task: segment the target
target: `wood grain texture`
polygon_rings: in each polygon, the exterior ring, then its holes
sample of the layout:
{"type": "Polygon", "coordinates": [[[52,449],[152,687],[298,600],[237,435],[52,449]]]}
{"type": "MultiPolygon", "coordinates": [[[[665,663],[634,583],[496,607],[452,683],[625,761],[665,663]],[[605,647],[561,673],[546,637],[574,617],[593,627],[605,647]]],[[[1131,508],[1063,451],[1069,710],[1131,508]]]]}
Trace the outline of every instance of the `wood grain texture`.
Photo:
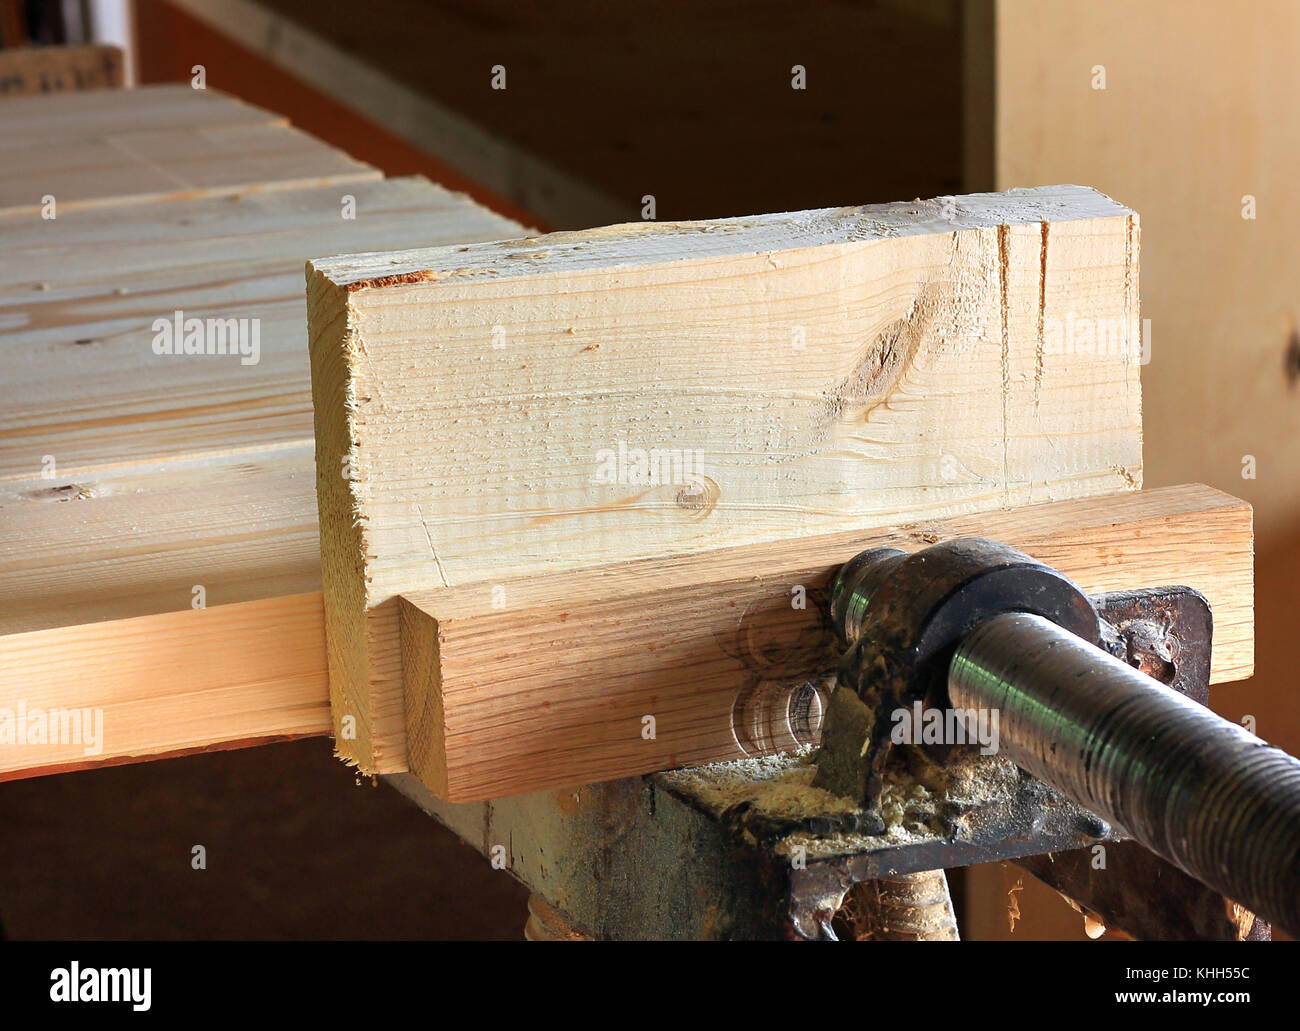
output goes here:
{"type": "Polygon", "coordinates": [[[54,143],[42,147],[12,148],[4,151],[4,163],[0,170],[0,218],[39,216],[48,195],[62,209],[210,195],[215,196],[377,180],[381,173],[294,129],[280,126],[175,130],[165,134],[147,132],[54,143]]]}
{"type": "Polygon", "coordinates": [[[631,559],[1134,489],[1140,482],[1140,401],[1136,359],[1137,277],[1137,216],[1090,189],[1057,187],[996,195],[685,224],[640,224],[498,244],[313,261],[308,293],[323,555],[336,716],[356,717],[360,733],[348,754],[366,769],[390,770],[404,763],[394,597],[413,590],[631,559]],[[1074,353],[1054,345],[1053,331],[1073,320],[1113,327],[1113,351],[1074,353]],[[637,451],[655,462],[654,470],[634,466],[637,451]]]}
{"type": "Polygon", "coordinates": [[[11,388],[0,414],[0,539],[5,587],[0,593],[0,632],[9,633],[188,609],[192,585],[205,585],[213,605],[320,589],[302,270],[307,254],[383,245],[397,240],[486,238],[512,230],[514,225],[418,178],[351,185],[358,218],[343,220],[337,188],[249,196],[239,201],[200,199],[133,206],[131,219],[111,207],[7,226],[13,260],[0,275],[0,325],[5,383],[11,388]],[[236,358],[157,356],[150,347],[153,319],[178,307],[202,316],[263,313],[261,362],[245,367],[236,358]],[[100,259],[112,247],[111,266],[100,259]]]}
{"type": "Polygon", "coordinates": [[[492,239],[518,231],[518,227],[420,178],[410,178],[214,199],[206,198],[132,205],[129,219],[113,208],[75,210],[51,221],[34,218],[0,226],[11,259],[0,273],[0,324],[7,350],[6,382],[13,390],[0,414],[0,478],[36,476],[52,454],[65,483],[89,469],[136,460],[150,461],[311,440],[312,428],[303,270],[307,256],[435,240],[492,239]],[[176,309],[196,318],[259,319],[261,344],[256,365],[243,364],[239,356],[155,354],[155,319],[172,319],[176,309]],[[355,218],[343,218],[345,196],[355,202],[355,218]],[[102,261],[111,246],[113,262],[102,261]]]}
{"type": "Polygon", "coordinates": [[[41,96],[8,98],[0,112],[5,132],[0,133],[0,149],[24,147],[141,132],[167,133],[178,130],[287,125],[284,117],[253,106],[215,90],[196,90],[187,85],[149,85],[121,91],[70,92],[41,96]]]}
{"type": "Polygon", "coordinates": [[[305,733],[326,734],[324,655],[302,270],[306,255],[367,244],[497,237],[517,227],[421,179],[350,185],[359,217],[343,221],[336,189],[260,195],[238,203],[213,198],[141,205],[130,220],[107,208],[17,230],[16,267],[50,279],[39,292],[15,275],[0,290],[8,311],[20,313],[0,339],[6,382],[14,384],[0,420],[0,626],[0,708],[89,699],[105,711],[107,752],[80,761],[66,748],[26,747],[0,757],[0,771],[16,774],[305,733]],[[221,365],[221,358],[160,359],[149,350],[148,321],[167,307],[218,313],[278,291],[299,314],[263,324],[263,361],[256,366],[221,365]],[[242,651],[242,629],[255,617],[259,644],[242,651]],[[119,262],[108,268],[96,257],[117,238],[119,262]],[[32,690],[34,671],[47,653],[67,657],[41,665],[39,693],[32,690]],[[168,639],[163,659],[145,643],[151,634],[168,639]],[[195,586],[202,586],[207,609],[191,611],[195,586]],[[147,693],[121,709],[122,691],[147,693]],[[48,477],[40,470],[46,453],[58,461],[48,477]]]}
{"type": "Polygon", "coordinates": [[[833,569],[865,548],[888,544],[912,551],[936,540],[989,535],[1062,570],[1090,593],[1150,586],[1192,584],[1209,598],[1214,614],[1212,681],[1247,678],[1253,666],[1252,538],[1250,506],[1210,488],[1190,486],[1043,505],[872,531],[857,531],[614,565],[591,570],[417,593],[403,597],[401,619],[409,768],[434,792],[451,801],[470,801],[771,752],[732,717],[756,693],[782,698],[793,686],[833,675],[839,656],[826,608],[833,569]],[[655,717],[655,739],[642,735],[646,715],[655,717]],[[802,587],[807,607],[792,604],[802,587]]]}
{"type": "Polygon", "coordinates": [[[0,778],[137,756],[151,756],[210,747],[228,742],[327,733],[329,725],[322,606],[319,594],[307,594],[129,619],[0,636],[0,778]],[[65,734],[61,741],[32,730],[50,710],[77,711],[86,725],[99,728],[91,735],[65,734]]]}
{"type": "Polygon", "coordinates": [[[65,478],[0,481],[0,553],[3,557],[3,588],[0,592],[0,635],[85,625],[189,610],[197,587],[202,587],[204,603],[212,607],[321,590],[312,447],[309,441],[284,446],[87,470],[65,478]]]}
{"type": "MultiPolygon", "coordinates": [[[[54,221],[30,213],[0,218],[6,260],[0,270],[0,375],[7,389],[0,410],[0,711],[87,707],[103,711],[105,739],[92,755],[77,746],[0,742],[1,778],[329,731],[302,269],[311,255],[516,235],[520,227],[421,179],[364,180],[319,187],[156,199],[147,179],[115,205],[61,207],[54,221]],[[236,357],[160,356],[151,350],[152,321],[177,309],[203,317],[254,316],[261,318],[261,361],[244,367],[236,357]],[[355,199],[355,218],[344,218],[344,195],[355,199]],[[199,586],[207,608],[191,609],[199,586]]],[[[0,105],[0,146],[36,168],[39,151],[54,159],[62,152],[34,141],[76,142],[118,132],[152,137],[158,154],[179,147],[193,130],[281,125],[284,119],[230,100],[186,88],[8,101],[0,105]]]]}

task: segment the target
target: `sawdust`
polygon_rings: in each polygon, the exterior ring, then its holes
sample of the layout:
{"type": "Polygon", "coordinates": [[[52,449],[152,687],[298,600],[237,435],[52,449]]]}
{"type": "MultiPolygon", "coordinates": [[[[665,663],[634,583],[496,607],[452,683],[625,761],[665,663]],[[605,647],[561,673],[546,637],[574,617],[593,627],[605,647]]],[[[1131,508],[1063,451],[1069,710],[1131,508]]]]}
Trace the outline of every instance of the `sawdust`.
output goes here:
{"type": "Polygon", "coordinates": [[[889,771],[886,775],[880,801],[881,814],[885,824],[885,835],[902,830],[909,834],[923,834],[933,829],[930,825],[936,813],[935,794],[923,784],[889,771]]]}
{"type": "Polygon", "coordinates": [[[966,810],[992,804],[1009,804],[1016,798],[1022,774],[1011,760],[999,755],[984,756],[973,750],[953,753],[942,767],[930,762],[919,773],[920,778],[942,794],[947,803],[959,809],[966,810]]]}
{"type": "Polygon", "coordinates": [[[1017,881],[1007,892],[1008,899],[1007,912],[1009,923],[1009,932],[1014,934],[1017,922],[1022,916],[1017,896],[1024,888],[1024,880],[1021,876],[1017,881]]]}
{"type": "Polygon", "coordinates": [[[810,785],[818,768],[809,762],[813,749],[809,747],[791,753],[711,764],[662,774],[663,780],[715,813],[720,813],[742,803],[749,803],[754,815],[778,819],[794,820],[810,816],[841,814],[855,811],[859,807],[853,800],[810,785]]]}
{"type": "Polygon", "coordinates": [[[942,789],[936,790],[917,779],[906,767],[895,767],[885,770],[880,798],[880,814],[884,822],[884,829],[876,834],[845,832],[822,834],[799,832],[789,835],[776,846],[775,851],[786,856],[801,855],[810,860],[829,856],[871,851],[895,846],[942,840],[945,836],[939,817],[940,808],[944,798],[942,789]]]}
{"type": "MultiPolygon", "coordinates": [[[[941,766],[918,749],[898,748],[897,761],[884,771],[879,811],[885,827],[877,834],[848,831],[818,833],[798,829],[784,837],[774,848],[781,855],[801,854],[810,859],[946,839],[951,829],[944,826],[943,815],[1013,800],[1020,774],[1012,762],[997,756],[957,753],[941,766]]],[[[754,817],[803,823],[818,817],[840,817],[861,811],[857,801],[811,785],[817,773],[814,748],[808,747],[792,753],[712,764],[659,774],[663,783],[716,815],[743,804],[754,817]]]]}

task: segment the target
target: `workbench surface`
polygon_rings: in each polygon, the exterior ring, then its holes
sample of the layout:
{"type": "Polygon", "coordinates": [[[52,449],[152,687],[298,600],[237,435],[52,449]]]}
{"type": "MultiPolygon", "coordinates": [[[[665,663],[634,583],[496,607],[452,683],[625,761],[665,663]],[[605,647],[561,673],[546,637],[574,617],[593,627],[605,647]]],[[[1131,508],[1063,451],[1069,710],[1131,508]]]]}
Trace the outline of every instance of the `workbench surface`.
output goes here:
{"type": "Polygon", "coordinates": [[[0,704],[27,708],[102,707],[105,737],[92,755],[80,744],[28,748],[0,741],[0,779],[100,762],[329,732],[304,284],[304,262],[316,256],[515,237],[522,227],[420,178],[384,179],[382,173],[286,125],[284,119],[212,91],[162,86],[0,101],[0,384],[0,704]],[[157,354],[155,320],[173,321],[178,310],[187,317],[260,320],[257,361],[234,355],[157,354]]]}

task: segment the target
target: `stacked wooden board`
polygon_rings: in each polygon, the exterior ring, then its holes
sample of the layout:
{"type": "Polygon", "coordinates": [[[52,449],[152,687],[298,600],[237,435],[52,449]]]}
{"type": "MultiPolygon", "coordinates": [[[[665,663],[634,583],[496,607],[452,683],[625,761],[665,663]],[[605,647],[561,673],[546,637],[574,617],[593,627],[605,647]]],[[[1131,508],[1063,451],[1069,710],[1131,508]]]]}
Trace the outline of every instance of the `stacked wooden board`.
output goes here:
{"type": "Polygon", "coordinates": [[[326,733],[329,727],[321,608],[303,270],[306,259],[324,254],[516,236],[521,228],[421,179],[384,180],[381,173],[286,126],[283,119],[216,93],[171,86],[8,100],[0,104],[0,250],[0,383],[0,711],[102,708],[105,738],[93,754],[83,746],[0,741],[0,776],[289,735],[326,733]],[[239,356],[155,354],[155,321],[179,310],[191,316],[260,319],[260,359],[244,365],[239,356]],[[54,196],[54,219],[41,217],[47,194],[54,196]]]}

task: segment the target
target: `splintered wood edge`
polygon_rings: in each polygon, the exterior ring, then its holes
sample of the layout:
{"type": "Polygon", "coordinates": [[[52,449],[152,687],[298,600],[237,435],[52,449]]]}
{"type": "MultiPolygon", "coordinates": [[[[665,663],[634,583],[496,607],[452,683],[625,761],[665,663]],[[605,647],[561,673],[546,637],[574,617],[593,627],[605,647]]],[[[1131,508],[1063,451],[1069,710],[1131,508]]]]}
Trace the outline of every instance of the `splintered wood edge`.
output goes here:
{"type": "Polygon", "coordinates": [[[567,275],[596,269],[704,259],[805,247],[855,243],[983,228],[1136,216],[1133,211],[1088,186],[1063,185],[1009,190],[1005,192],[703,221],[630,223],[502,241],[391,252],[336,256],[312,260],[310,270],[349,292],[452,281],[499,280],[556,272],[567,275]]]}
{"type": "Polygon", "coordinates": [[[367,634],[364,557],[360,515],[354,480],[346,475],[345,461],[353,454],[351,377],[346,367],[354,344],[350,310],[344,297],[309,266],[307,278],[310,354],[316,465],[316,491],[321,539],[322,585],[330,627],[326,636],[333,732],[338,757],[366,768],[376,765],[369,689],[371,677],[367,634]]]}
{"type": "MultiPolygon", "coordinates": [[[[368,593],[365,569],[365,530],[356,480],[347,474],[357,450],[354,428],[355,394],[352,367],[359,353],[350,289],[337,283],[323,271],[329,260],[306,262],[308,336],[314,428],[317,501],[321,542],[322,592],[326,609],[332,731],[337,757],[368,772],[397,772],[407,769],[403,743],[393,746],[381,726],[402,726],[404,713],[380,711],[372,701],[380,688],[400,677],[400,668],[389,670],[373,669],[372,644],[379,638],[398,635],[397,601],[372,606],[368,593]]],[[[503,231],[525,229],[501,219],[503,231]]],[[[399,683],[393,701],[400,707],[402,699],[399,683]]],[[[388,265],[388,254],[369,256],[388,265]]],[[[389,278],[396,284],[404,278],[394,272],[389,278]]]]}
{"type": "MultiPolygon", "coordinates": [[[[501,627],[500,652],[509,652],[509,629],[550,621],[598,617],[602,599],[613,605],[635,599],[653,624],[655,606],[670,605],[693,590],[733,592],[743,600],[763,583],[781,583],[816,569],[822,577],[862,549],[887,544],[913,551],[946,538],[980,535],[1000,539],[1061,570],[1090,592],[1183,584],[1203,591],[1214,611],[1212,684],[1244,679],[1253,673],[1253,514],[1248,504],[1204,485],[1186,485],[1134,494],[1078,500],[941,520],[920,525],[824,535],[799,540],[723,549],[687,556],[637,561],[496,584],[484,583],[412,593],[400,598],[409,769],[440,797],[459,802],[554,787],[580,779],[597,780],[666,768],[663,763],[612,762],[596,755],[587,765],[571,763],[556,777],[548,776],[542,757],[508,772],[493,771],[494,757],[464,745],[460,755],[447,755],[445,690],[457,686],[442,684],[444,650],[457,648],[456,629],[472,624],[480,637],[486,625],[501,627]],[[493,605],[501,597],[511,600],[506,610],[493,605]]],[[[512,670],[533,661],[531,692],[537,705],[548,706],[563,699],[545,696],[554,657],[541,654],[534,660],[512,656],[512,670]]],[[[580,661],[595,677],[611,654],[595,647],[580,661]]],[[[589,712],[574,724],[576,746],[581,744],[581,724],[601,716],[589,712]]],[[[719,608],[719,625],[734,619],[734,612],[719,608]]]]}

